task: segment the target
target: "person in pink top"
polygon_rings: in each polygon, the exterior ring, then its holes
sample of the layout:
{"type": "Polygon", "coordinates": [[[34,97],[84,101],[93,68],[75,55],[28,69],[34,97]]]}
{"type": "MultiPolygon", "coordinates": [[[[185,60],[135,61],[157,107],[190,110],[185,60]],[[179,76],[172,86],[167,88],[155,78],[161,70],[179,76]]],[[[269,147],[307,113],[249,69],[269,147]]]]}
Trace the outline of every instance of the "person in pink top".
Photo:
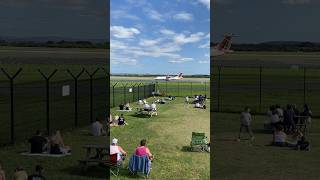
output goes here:
{"type": "Polygon", "coordinates": [[[118,140],[115,138],[112,139],[112,144],[110,146],[110,155],[115,154],[117,154],[117,161],[121,161],[125,159],[123,158],[128,154],[121,148],[123,147],[118,146],[118,140]]]}
{"type": "Polygon", "coordinates": [[[135,155],[140,156],[142,156],[147,155],[150,160],[153,160],[153,156],[150,151],[148,147],[146,145],[147,143],[145,139],[142,139],[140,143],[140,146],[137,147],[135,151],[135,155]]]}

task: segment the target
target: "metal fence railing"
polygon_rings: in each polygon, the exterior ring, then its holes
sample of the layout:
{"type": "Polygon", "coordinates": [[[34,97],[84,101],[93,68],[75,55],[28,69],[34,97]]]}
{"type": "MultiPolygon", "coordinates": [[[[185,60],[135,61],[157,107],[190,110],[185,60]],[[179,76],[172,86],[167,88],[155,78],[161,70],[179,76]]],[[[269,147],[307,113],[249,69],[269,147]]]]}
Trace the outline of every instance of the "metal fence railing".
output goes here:
{"type": "Polygon", "coordinates": [[[296,104],[301,110],[304,104],[308,104],[315,116],[320,116],[320,103],[319,99],[320,81],[320,68],[309,68],[296,66],[276,68],[258,66],[260,67],[243,67],[221,66],[214,67],[212,76],[213,80],[213,85],[212,83],[214,101],[213,104],[213,111],[220,112],[238,112],[242,111],[244,106],[250,106],[253,111],[257,113],[265,113],[270,105],[278,104],[283,107],[289,104],[296,104]]]}
{"type": "Polygon", "coordinates": [[[190,81],[173,81],[157,82],[147,81],[143,82],[129,81],[115,81],[110,84],[110,106],[115,107],[122,103],[131,102],[135,102],[139,100],[144,98],[151,97],[153,92],[159,92],[164,95],[168,95],[180,97],[191,96],[198,94],[207,95],[208,98],[210,98],[210,82],[208,81],[198,82],[190,81]]]}
{"type": "Polygon", "coordinates": [[[152,92],[155,92],[155,84],[153,83],[130,83],[116,82],[110,84],[110,107],[115,107],[122,103],[133,102],[152,96],[152,92]]]}
{"type": "Polygon", "coordinates": [[[101,68],[97,68],[93,70],[81,69],[55,69],[48,71],[36,70],[25,70],[21,68],[16,71],[11,72],[1,67],[0,81],[0,145],[4,145],[9,143],[13,143],[17,141],[24,140],[34,134],[34,130],[45,130],[49,133],[55,129],[63,129],[76,127],[90,124],[97,117],[102,117],[106,116],[109,89],[108,86],[108,73],[101,68]]]}

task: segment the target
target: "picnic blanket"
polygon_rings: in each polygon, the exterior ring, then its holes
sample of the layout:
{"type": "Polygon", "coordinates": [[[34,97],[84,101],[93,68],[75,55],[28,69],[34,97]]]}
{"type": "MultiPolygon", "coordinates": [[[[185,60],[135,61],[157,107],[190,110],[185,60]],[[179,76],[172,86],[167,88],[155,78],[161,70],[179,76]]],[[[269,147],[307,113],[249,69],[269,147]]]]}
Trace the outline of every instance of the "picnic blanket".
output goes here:
{"type": "Polygon", "coordinates": [[[129,110],[117,110],[115,111],[126,112],[131,112],[133,110],[131,109],[129,110]]]}
{"type": "Polygon", "coordinates": [[[63,157],[71,155],[71,153],[61,154],[51,154],[46,152],[44,153],[33,153],[27,152],[23,152],[21,153],[20,154],[20,155],[27,156],[35,156],[50,157],[63,157]]]}

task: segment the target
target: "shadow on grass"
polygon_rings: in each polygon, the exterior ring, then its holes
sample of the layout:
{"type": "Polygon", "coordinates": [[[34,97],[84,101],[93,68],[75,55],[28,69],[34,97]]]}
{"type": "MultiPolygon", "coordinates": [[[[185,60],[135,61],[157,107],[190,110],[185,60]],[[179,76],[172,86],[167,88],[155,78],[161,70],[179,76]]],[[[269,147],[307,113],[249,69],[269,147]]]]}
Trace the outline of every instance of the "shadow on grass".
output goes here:
{"type": "Polygon", "coordinates": [[[143,114],[132,114],[128,116],[139,118],[148,118],[149,120],[150,116],[151,115],[143,114]]]}
{"type": "MultiPolygon", "coordinates": [[[[134,174],[129,171],[128,167],[123,167],[119,169],[119,175],[117,176],[128,177],[126,178],[136,179],[140,179],[140,178],[144,179],[144,177],[147,177],[141,173],[136,173],[134,174]]],[[[110,175],[110,176],[111,177],[116,177],[111,174],[110,175]]],[[[152,172],[151,170],[150,175],[152,172]]]]}
{"type": "Polygon", "coordinates": [[[272,134],[272,130],[260,129],[251,130],[254,132],[252,133],[261,134],[272,134]]]}
{"type": "Polygon", "coordinates": [[[80,166],[71,166],[73,167],[69,167],[62,170],[64,172],[67,174],[75,176],[91,178],[98,178],[105,179],[108,174],[108,167],[98,166],[89,166],[87,170],[85,171],[82,170],[80,166]]]}

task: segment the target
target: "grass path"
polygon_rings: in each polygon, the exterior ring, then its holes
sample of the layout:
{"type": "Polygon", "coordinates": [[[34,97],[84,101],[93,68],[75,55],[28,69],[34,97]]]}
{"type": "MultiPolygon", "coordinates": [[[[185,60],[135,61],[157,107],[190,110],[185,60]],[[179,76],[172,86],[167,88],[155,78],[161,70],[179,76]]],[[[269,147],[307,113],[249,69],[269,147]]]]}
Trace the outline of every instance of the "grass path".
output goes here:
{"type": "Polygon", "coordinates": [[[289,179],[293,180],[306,179],[312,180],[319,179],[320,149],[320,132],[320,124],[318,119],[313,119],[312,127],[308,139],[311,143],[311,151],[297,151],[285,147],[281,148],[279,147],[265,146],[272,141],[272,134],[263,131],[263,123],[267,118],[264,116],[254,116],[253,124],[252,125],[255,138],[254,142],[251,144],[247,141],[235,142],[239,129],[239,114],[216,113],[215,115],[213,131],[214,143],[213,147],[214,158],[213,162],[214,179],[226,179],[230,180],[237,179],[246,179],[250,180],[261,179],[289,179]]]}
{"type": "Polygon", "coordinates": [[[107,140],[107,137],[94,137],[89,135],[89,127],[84,127],[86,128],[77,129],[70,132],[63,132],[64,141],[66,145],[70,145],[72,148],[72,154],[73,155],[59,158],[39,157],[28,157],[19,155],[19,152],[29,149],[29,144],[21,143],[14,146],[0,147],[0,160],[5,171],[8,179],[12,179],[14,169],[18,164],[25,168],[29,175],[34,172],[34,168],[37,164],[41,164],[44,168],[44,176],[49,180],[68,179],[73,180],[104,180],[107,174],[106,170],[101,167],[94,166],[90,166],[86,174],[81,174],[81,169],[77,160],[85,158],[85,149],[82,148],[83,145],[88,144],[106,144],[107,140]]]}
{"type": "MultiPolygon", "coordinates": [[[[209,153],[205,153],[189,152],[185,151],[185,147],[190,145],[192,131],[201,132],[205,132],[208,137],[210,133],[210,117],[209,108],[206,110],[196,109],[191,105],[188,107],[183,106],[183,98],[179,98],[167,104],[163,105],[158,105],[158,116],[150,118],[135,117],[133,112],[125,114],[125,117],[129,125],[124,127],[116,127],[111,129],[111,138],[114,137],[118,138],[120,146],[128,153],[128,157],[125,162],[125,168],[128,166],[128,160],[141,139],[146,137],[150,151],[154,154],[155,158],[152,164],[151,179],[209,179],[210,171],[210,157],[209,153]]],[[[128,179],[133,178],[126,169],[122,169],[118,178],[112,177],[112,179],[128,179]]],[[[115,108],[111,111],[113,115],[117,114],[120,115],[115,108]]]]}

